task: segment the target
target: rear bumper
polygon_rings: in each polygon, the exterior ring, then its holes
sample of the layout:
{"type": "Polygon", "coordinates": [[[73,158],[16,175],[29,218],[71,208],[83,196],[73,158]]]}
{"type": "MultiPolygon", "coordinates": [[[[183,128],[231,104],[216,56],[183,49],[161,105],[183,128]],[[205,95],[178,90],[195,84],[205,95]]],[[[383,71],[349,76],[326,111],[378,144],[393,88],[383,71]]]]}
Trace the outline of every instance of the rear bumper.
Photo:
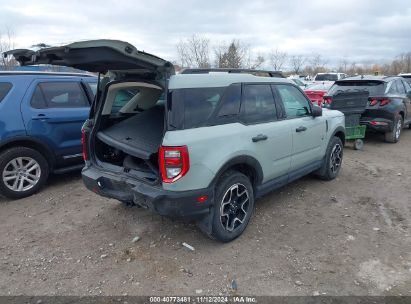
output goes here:
{"type": "Polygon", "coordinates": [[[161,215],[176,218],[180,218],[188,220],[193,220],[200,219],[209,214],[213,199],[213,191],[211,187],[203,189],[187,191],[169,191],[162,189],[160,185],[152,185],[133,179],[101,171],[93,166],[83,168],[82,174],[83,182],[88,189],[102,196],[119,200],[125,202],[133,202],[138,205],[151,210],[161,215]],[[197,202],[197,197],[207,195],[208,199],[202,203],[197,202]]]}
{"type": "Polygon", "coordinates": [[[378,132],[386,133],[387,132],[391,132],[393,129],[394,124],[393,120],[385,118],[362,117],[361,117],[360,124],[362,125],[366,125],[368,130],[372,130],[378,132]]]}

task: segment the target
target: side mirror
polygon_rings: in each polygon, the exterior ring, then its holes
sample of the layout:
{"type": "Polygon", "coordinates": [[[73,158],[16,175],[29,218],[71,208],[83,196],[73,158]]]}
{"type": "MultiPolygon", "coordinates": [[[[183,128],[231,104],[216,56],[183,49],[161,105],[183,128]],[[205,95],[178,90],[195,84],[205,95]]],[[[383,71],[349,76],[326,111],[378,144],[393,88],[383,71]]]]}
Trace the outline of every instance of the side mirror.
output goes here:
{"type": "Polygon", "coordinates": [[[316,105],[313,105],[312,110],[312,115],[313,117],[317,117],[322,116],[322,108],[316,105]]]}

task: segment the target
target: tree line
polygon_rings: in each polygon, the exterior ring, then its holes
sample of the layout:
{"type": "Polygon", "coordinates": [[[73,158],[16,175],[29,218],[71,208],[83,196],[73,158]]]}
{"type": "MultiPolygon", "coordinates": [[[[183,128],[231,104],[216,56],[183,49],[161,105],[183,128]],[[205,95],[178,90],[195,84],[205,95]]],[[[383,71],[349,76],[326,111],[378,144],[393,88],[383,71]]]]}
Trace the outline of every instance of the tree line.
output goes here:
{"type": "Polygon", "coordinates": [[[332,66],[320,53],[312,53],[308,55],[300,54],[291,54],[278,48],[273,49],[266,54],[258,53],[253,53],[250,46],[239,40],[234,40],[228,42],[213,44],[209,38],[195,34],[188,38],[181,39],[176,46],[178,58],[174,64],[182,68],[248,68],[255,69],[264,67],[272,70],[285,72],[286,74],[309,75],[314,75],[320,72],[335,71],[342,72],[350,75],[367,74],[396,75],[400,73],[411,73],[411,51],[402,53],[390,61],[383,63],[374,62],[370,60],[363,62],[350,61],[346,58],[342,58],[337,65],[332,66]]]}

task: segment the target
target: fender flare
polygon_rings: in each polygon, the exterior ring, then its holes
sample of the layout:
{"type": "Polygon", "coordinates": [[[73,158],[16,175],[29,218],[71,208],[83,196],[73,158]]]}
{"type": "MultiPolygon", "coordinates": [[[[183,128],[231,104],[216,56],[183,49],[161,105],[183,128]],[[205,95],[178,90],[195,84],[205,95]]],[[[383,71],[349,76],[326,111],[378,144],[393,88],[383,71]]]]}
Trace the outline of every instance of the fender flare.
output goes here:
{"type": "Polygon", "coordinates": [[[36,149],[40,152],[44,154],[45,157],[49,164],[53,167],[56,161],[56,159],[55,155],[48,145],[43,142],[42,141],[32,137],[28,136],[15,136],[17,137],[12,137],[4,140],[0,142],[0,151],[9,146],[12,147],[18,146],[21,142],[21,146],[25,146],[30,148],[36,149]]]}
{"type": "Polygon", "coordinates": [[[254,186],[261,184],[262,181],[264,176],[262,168],[259,162],[254,157],[247,155],[241,155],[230,159],[220,168],[215,176],[211,182],[209,186],[210,187],[214,186],[215,184],[222,175],[225,172],[231,167],[238,165],[246,165],[252,168],[254,172],[253,172],[255,175],[254,186]]]}
{"type": "Polygon", "coordinates": [[[343,145],[344,143],[345,145],[345,141],[346,133],[345,128],[341,126],[338,126],[333,132],[331,138],[335,136],[338,132],[342,132],[344,135],[343,145]]]}

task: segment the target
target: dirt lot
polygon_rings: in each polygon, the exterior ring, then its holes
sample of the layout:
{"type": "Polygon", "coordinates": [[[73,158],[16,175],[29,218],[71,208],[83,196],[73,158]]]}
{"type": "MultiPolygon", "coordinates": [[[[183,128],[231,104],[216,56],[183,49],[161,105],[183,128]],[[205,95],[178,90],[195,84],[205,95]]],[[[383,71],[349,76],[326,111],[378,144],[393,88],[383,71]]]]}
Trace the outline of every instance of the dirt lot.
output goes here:
{"type": "Polygon", "coordinates": [[[411,295],[411,165],[411,131],[405,130],[399,144],[383,144],[378,136],[368,139],[362,153],[346,147],[343,169],[339,178],[331,182],[324,182],[311,177],[307,177],[258,200],[255,215],[243,236],[230,244],[220,244],[206,238],[194,225],[177,222],[156,215],[142,209],[126,207],[115,201],[102,198],[84,188],[79,174],[52,177],[51,184],[39,194],[19,201],[9,201],[0,197],[0,295],[99,295],[146,295],[195,294],[304,295],[320,294],[335,295],[411,295]],[[195,247],[194,253],[181,246],[182,241],[195,247]],[[232,280],[236,281],[237,291],[231,288],[232,280]],[[136,235],[142,238],[136,243],[131,242],[136,235]]]}

